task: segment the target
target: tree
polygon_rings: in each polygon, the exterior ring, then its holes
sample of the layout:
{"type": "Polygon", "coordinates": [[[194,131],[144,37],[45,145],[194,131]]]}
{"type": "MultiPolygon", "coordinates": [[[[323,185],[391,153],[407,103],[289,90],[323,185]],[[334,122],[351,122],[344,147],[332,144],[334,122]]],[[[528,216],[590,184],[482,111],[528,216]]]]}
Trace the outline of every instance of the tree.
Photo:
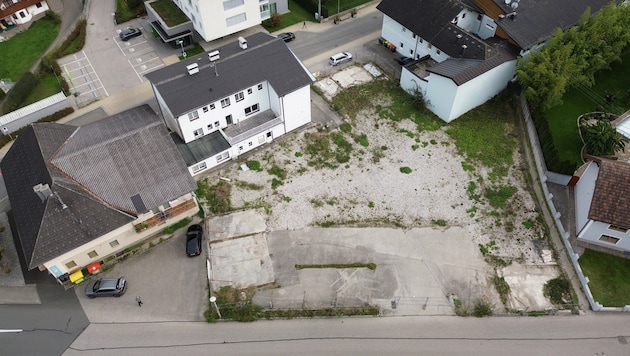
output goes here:
{"type": "Polygon", "coordinates": [[[621,151],[625,148],[625,142],[623,138],[616,130],[610,122],[602,120],[600,120],[595,123],[590,125],[585,125],[583,128],[583,139],[588,153],[597,156],[609,156],[621,151]]]}

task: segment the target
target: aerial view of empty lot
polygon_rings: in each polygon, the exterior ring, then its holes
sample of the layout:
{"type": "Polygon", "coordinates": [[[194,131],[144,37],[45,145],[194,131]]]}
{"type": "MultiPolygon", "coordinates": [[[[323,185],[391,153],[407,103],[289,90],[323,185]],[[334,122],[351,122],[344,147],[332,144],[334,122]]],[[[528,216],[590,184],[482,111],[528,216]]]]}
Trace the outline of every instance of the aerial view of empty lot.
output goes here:
{"type": "MultiPolygon", "coordinates": [[[[498,98],[447,125],[417,105],[415,100],[386,79],[377,79],[368,83],[348,88],[336,96],[330,103],[342,116],[342,124],[335,128],[314,126],[209,175],[200,182],[208,192],[211,210],[216,213],[230,212],[237,218],[261,221],[266,228],[255,231],[234,233],[238,238],[210,238],[214,275],[213,289],[227,284],[234,287],[267,286],[258,289],[253,301],[265,307],[321,307],[333,305],[378,305],[384,313],[409,314],[454,314],[457,308],[472,308],[475,303],[484,302],[491,306],[494,313],[518,310],[544,310],[552,305],[543,295],[543,284],[561,273],[545,243],[546,230],[527,185],[527,172],[519,152],[514,114],[507,104],[507,96],[498,98]],[[253,259],[257,261],[258,280],[241,280],[240,265],[253,259]],[[253,252],[239,257],[224,253],[241,242],[240,250],[253,252]],[[353,263],[375,263],[376,269],[345,266],[353,263]]],[[[219,221],[210,220],[211,229],[219,221]]]]}

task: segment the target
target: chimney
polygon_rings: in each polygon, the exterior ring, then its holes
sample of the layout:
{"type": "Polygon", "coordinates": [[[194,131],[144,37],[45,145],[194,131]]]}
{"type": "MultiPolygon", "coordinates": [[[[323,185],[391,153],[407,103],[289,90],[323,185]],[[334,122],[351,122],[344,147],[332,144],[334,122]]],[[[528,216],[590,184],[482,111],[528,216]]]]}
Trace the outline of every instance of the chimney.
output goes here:
{"type": "Polygon", "coordinates": [[[216,51],[210,52],[209,51],[208,56],[209,60],[213,62],[219,60],[220,58],[220,54],[218,50],[214,50],[216,51]]]}
{"type": "Polygon", "coordinates": [[[454,43],[459,44],[463,36],[461,35],[463,34],[457,34],[456,37],[456,42],[454,43]]]}
{"type": "Polygon", "coordinates": [[[247,43],[246,39],[242,37],[238,37],[238,42],[241,49],[247,49],[247,43]]]}
{"type": "Polygon", "coordinates": [[[461,47],[460,57],[463,57],[466,50],[468,46],[465,44],[464,43],[461,47]]]}
{"type": "Polygon", "coordinates": [[[199,72],[198,63],[194,63],[186,66],[189,75],[193,75],[199,72]]]}
{"type": "Polygon", "coordinates": [[[48,184],[43,184],[39,184],[34,186],[33,187],[34,192],[38,195],[42,202],[46,202],[47,198],[49,197],[53,195],[53,194],[48,184]]]}

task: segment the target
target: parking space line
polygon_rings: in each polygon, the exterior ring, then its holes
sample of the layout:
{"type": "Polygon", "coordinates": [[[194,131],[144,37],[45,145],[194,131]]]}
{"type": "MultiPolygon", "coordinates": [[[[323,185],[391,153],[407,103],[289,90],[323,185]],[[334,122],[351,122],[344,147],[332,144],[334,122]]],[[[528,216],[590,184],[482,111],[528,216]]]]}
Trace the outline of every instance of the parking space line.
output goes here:
{"type": "Polygon", "coordinates": [[[153,71],[166,65],[163,64],[163,63],[157,66],[153,67],[152,67],[146,70],[139,72],[139,74],[142,74],[153,71]]]}
{"type": "MultiPolygon", "coordinates": [[[[94,70],[94,75],[96,76],[97,80],[100,84],[107,97],[109,96],[108,92],[105,88],[97,73],[94,70]]],[[[86,59],[90,67],[93,69],[93,67],[89,59],[85,54],[85,53],[82,49],[82,52],[86,59]]]]}

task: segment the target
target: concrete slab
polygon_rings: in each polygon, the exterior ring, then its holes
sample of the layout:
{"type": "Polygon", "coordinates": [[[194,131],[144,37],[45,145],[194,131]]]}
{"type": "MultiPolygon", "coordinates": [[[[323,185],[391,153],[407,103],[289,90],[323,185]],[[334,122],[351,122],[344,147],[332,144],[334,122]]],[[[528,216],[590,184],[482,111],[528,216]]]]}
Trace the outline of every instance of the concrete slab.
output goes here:
{"type": "Polygon", "coordinates": [[[560,275],[559,266],[551,265],[525,265],[515,263],[502,269],[501,272],[505,280],[511,288],[511,294],[507,304],[511,309],[518,310],[544,310],[554,306],[543,296],[543,287],[546,282],[560,275]]]}
{"type": "Polygon", "coordinates": [[[212,288],[216,290],[223,286],[229,285],[236,288],[244,288],[250,286],[258,286],[268,284],[274,282],[275,278],[273,271],[273,267],[264,233],[213,243],[211,243],[210,258],[212,265],[212,278],[211,282],[212,288]]]}
{"type": "Polygon", "coordinates": [[[37,288],[33,283],[28,285],[7,287],[0,287],[0,304],[7,304],[14,305],[21,304],[41,304],[41,302],[37,288]]]}
{"type": "Polygon", "coordinates": [[[325,78],[321,80],[320,80],[315,83],[315,86],[319,88],[324,94],[324,95],[328,100],[332,100],[337,94],[340,90],[339,86],[336,82],[329,78],[325,78]]]}
{"type": "Polygon", "coordinates": [[[351,66],[341,71],[336,73],[332,75],[332,79],[338,83],[343,89],[346,89],[353,86],[363,84],[373,80],[373,76],[365,69],[359,66],[351,66]]]}
{"type": "Polygon", "coordinates": [[[236,237],[251,235],[264,232],[267,228],[265,220],[265,216],[263,210],[248,210],[220,216],[210,219],[207,224],[209,231],[206,232],[210,243],[236,237]]]}

